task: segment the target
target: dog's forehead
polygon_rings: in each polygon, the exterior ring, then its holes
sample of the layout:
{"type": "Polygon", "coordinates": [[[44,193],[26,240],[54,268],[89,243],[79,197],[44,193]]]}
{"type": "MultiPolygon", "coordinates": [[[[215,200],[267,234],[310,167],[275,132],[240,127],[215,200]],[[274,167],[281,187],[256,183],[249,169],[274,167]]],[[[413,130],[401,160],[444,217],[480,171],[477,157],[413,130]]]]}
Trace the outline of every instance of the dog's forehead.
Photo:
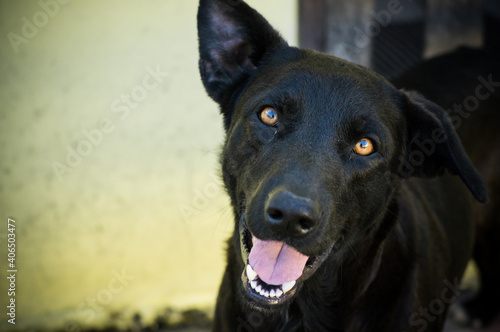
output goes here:
{"type": "Polygon", "coordinates": [[[335,57],[315,51],[289,48],[268,56],[245,94],[256,107],[266,104],[277,107],[282,102],[299,104],[302,111],[321,112],[326,108],[342,108],[344,115],[360,114],[374,111],[378,108],[391,108],[397,92],[388,81],[381,76],[363,67],[335,57]]]}
{"type": "Polygon", "coordinates": [[[254,95],[262,93],[288,93],[297,96],[307,94],[310,100],[317,98],[329,98],[333,96],[365,100],[370,99],[378,99],[382,95],[390,95],[389,91],[394,90],[391,85],[386,79],[372,71],[358,65],[330,55],[314,51],[291,48],[288,48],[282,51],[271,54],[265,61],[252,85],[254,95]]]}

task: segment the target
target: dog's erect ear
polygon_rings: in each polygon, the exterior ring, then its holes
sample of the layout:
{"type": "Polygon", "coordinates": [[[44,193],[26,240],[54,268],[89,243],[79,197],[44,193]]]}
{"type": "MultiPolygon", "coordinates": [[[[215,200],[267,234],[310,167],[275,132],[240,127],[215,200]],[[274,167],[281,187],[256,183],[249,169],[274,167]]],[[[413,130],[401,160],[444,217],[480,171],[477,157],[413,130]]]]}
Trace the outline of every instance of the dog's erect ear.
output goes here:
{"type": "Polygon", "coordinates": [[[200,0],[198,15],[198,26],[200,61],[199,65],[202,79],[208,93],[218,104],[225,104],[235,91],[237,87],[242,85],[246,79],[256,70],[264,54],[287,44],[261,15],[241,0],[200,0]]]}
{"type": "Polygon", "coordinates": [[[404,177],[414,176],[423,177],[433,177],[441,175],[446,169],[460,177],[478,201],[484,203],[488,200],[486,186],[480,175],[474,167],[464,150],[459,138],[454,129],[445,110],[414,92],[407,92],[404,110],[407,124],[407,147],[406,158],[400,168],[400,174],[404,177]]]}

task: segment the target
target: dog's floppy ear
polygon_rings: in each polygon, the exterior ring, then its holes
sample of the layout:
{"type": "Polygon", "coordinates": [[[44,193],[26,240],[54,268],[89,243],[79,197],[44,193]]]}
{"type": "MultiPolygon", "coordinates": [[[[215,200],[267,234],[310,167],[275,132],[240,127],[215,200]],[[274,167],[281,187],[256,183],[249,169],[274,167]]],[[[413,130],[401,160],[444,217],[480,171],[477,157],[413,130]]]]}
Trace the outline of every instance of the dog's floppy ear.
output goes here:
{"type": "Polygon", "coordinates": [[[245,79],[255,72],[260,61],[265,53],[287,44],[261,15],[241,0],[200,0],[198,15],[198,29],[200,60],[199,64],[201,76],[205,87],[209,95],[222,106],[233,94],[238,86],[243,85],[245,79]]]}
{"type": "Polygon", "coordinates": [[[416,93],[412,92],[404,92],[406,105],[403,107],[407,125],[407,146],[406,157],[400,168],[400,174],[404,177],[414,176],[423,177],[433,177],[441,175],[446,169],[460,177],[478,201],[484,203],[488,200],[486,186],[480,175],[474,167],[464,150],[459,138],[454,129],[445,110],[416,93]]]}

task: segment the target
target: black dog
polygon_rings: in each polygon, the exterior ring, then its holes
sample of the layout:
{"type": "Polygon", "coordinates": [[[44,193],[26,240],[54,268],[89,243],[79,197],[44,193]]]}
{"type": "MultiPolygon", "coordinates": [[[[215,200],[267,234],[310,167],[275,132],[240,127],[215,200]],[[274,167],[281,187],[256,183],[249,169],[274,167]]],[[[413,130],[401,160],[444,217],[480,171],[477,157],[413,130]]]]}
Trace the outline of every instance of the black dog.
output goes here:
{"type": "MultiPolygon", "coordinates": [[[[488,201],[485,184],[467,156],[446,112],[417,93],[400,90],[380,76],[362,67],[322,53],[290,47],[261,15],[239,0],[201,0],[198,16],[201,77],[208,93],[221,107],[226,133],[222,159],[223,179],[233,205],[236,222],[233,237],[229,240],[228,263],[217,302],[214,331],[441,331],[448,307],[458,294],[458,284],[473,249],[475,215],[486,225],[499,216],[495,203],[477,212],[478,202],[488,201]]],[[[476,147],[473,160],[483,163],[489,180],[496,176],[494,199],[498,198],[499,179],[492,167],[500,162],[498,151],[499,136],[487,137],[486,128],[475,128],[479,122],[471,120],[468,132],[464,116],[462,129],[468,133],[467,142],[476,147]]],[[[479,89],[482,96],[498,102],[498,94],[493,94],[498,78],[486,75],[482,79],[490,85],[479,89]]],[[[478,302],[476,306],[496,304],[490,300],[500,294],[497,287],[497,293],[478,302]]],[[[402,78],[398,83],[411,89],[410,80],[402,78]]],[[[498,277],[498,269],[490,269],[489,279],[498,277]]],[[[484,116],[491,123],[500,123],[496,116],[484,116]]]]}

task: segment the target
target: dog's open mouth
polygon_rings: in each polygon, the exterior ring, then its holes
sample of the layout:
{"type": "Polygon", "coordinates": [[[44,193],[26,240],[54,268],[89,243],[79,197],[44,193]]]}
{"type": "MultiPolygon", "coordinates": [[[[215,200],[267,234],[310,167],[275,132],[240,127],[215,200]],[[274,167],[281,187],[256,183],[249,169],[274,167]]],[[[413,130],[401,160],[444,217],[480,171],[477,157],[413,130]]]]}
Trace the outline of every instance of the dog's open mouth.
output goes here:
{"type": "Polygon", "coordinates": [[[276,305],[284,303],[292,298],[300,284],[311,276],[324,261],[331,251],[334,245],[319,256],[306,256],[285,243],[276,241],[264,241],[257,238],[251,234],[247,227],[243,216],[240,226],[240,241],[242,258],[246,265],[241,277],[242,284],[247,294],[252,299],[258,303],[266,305],[276,305]]]}

